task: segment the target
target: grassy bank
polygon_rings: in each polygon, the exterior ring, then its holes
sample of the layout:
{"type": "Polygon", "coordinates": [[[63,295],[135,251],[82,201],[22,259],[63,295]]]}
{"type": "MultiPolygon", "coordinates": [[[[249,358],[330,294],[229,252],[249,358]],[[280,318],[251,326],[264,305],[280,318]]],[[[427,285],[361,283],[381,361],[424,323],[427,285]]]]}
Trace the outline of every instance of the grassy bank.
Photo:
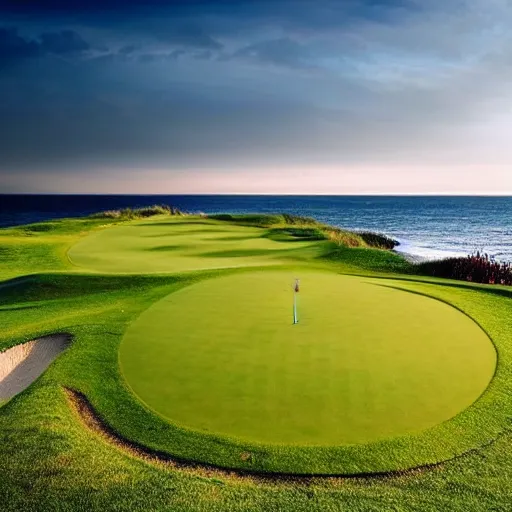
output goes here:
{"type": "Polygon", "coordinates": [[[286,214],[265,215],[259,214],[241,215],[220,214],[208,216],[212,219],[249,226],[255,226],[267,228],[271,228],[270,234],[284,237],[285,240],[296,239],[321,240],[329,240],[340,246],[348,247],[373,248],[391,250],[400,244],[395,240],[382,234],[370,232],[355,232],[338,228],[321,223],[312,218],[286,214]]]}
{"type": "MultiPolygon", "coordinates": [[[[108,217],[60,221],[0,230],[0,319],[3,326],[0,349],[46,334],[69,331],[74,343],[33,386],[0,408],[0,500],[6,510],[292,510],[507,510],[512,476],[512,438],[508,429],[512,402],[512,323],[510,319],[511,291],[506,287],[494,288],[409,275],[412,267],[392,252],[368,247],[368,241],[355,247],[325,237],[321,227],[280,220],[264,226],[253,218],[232,220],[158,215],[154,220],[108,217]],[[241,276],[270,267],[295,274],[296,270],[356,274],[380,284],[431,296],[456,306],[476,320],[491,337],[498,353],[498,368],[489,388],[475,404],[445,423],[414,435],[400,436],[369,446],[328,448],[315,460],[307,449],[297,450],[289,460],[297,472],[344,465],[356,474],[366,465],[383,470],[398,469],[456,458],[433,468],[382,477],[283,479],[259,479],[207,469],[144,461],[109,443],[85,425],[70,404],[65,389],[82,392],[102,420],[124,438],[186,458],[263,471],[274,468],[288,456],[281,448],[264,450],[249,444],[232,444],[213,437],[210,444],[177,428],[142,405],[128,388],[118,365],[118,349],[130,324],[153,305],[192,284],[202,285],[222,276],[241,276]]],[[[392,333],[394,326],[381,324],[379,328],[392,333]]]]}

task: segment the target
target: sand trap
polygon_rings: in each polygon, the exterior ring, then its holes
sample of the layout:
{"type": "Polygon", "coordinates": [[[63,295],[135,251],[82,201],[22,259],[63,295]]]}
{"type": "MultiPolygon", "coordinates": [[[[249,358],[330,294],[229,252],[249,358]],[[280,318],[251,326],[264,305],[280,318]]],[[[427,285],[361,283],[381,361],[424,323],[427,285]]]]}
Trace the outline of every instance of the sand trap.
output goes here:
{"type": "Polygon", "coordinates": [[[37,339],[11,348],[5,351],[0,353],[0,401],[7,400],[11,398],[25,389],[40,376],[57,356],[69,345],[71,338],[70,334],[54,334],[37,339]]]}

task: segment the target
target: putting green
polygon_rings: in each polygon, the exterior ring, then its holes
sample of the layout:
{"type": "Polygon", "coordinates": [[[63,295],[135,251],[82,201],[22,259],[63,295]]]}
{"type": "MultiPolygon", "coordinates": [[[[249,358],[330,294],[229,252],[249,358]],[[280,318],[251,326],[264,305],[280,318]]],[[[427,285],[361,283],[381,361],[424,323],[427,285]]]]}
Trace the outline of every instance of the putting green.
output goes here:
{"type": "Polygon", "coordinates": [[[292,283],[294,275],[286,271],[264,270],[206,280],[173,293],[144,312],[127,330],[120,348],[120,363],[124,377],[135,394],[153,410],[179,426],[253,442],[304,445],[338,445],[360,443],[422,431],[451,418],[474,402],[484,391],[493,375],[496,363],[495,349],[488,337],[471,319],[451,306],[428,297],[391,288],[376,280],[311,271],[300,272],[299,325],[292,325],[292,283]]]}
{"type": "Polygon", "coordinates": [[[266,230],[261,228],[232,225],[213,220],[197,218],[166,218],[160,220],[138,221],[127,225],[117,226],[95,232],[83,238],[68,251],[69,260],[77,266],[94,271],[111,273],[154,272],[178,272],[192,270],[249,266],[275,265],[291,259],[314,257],[322,253],[325,242],[304,242],[294,241],[289,243],[272,240],[265,236],[266,230]]]}

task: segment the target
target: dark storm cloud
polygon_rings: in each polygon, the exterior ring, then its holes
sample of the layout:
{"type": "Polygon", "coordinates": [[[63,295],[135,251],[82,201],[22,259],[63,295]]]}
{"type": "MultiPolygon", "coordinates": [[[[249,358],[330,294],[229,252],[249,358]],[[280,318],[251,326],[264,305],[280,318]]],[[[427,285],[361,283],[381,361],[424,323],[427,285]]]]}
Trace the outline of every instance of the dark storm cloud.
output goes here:
{"type": "MultiPolygon", "coordinates": [[[[229,57],[231,51],[220,52],[224,49],[223,39],[243,39],[244,32],[253,32],[264,26],[278,27],[282,30],[303,34],[320,34],[325,31],[340,29],[361,19],[384,22],[402,18],[404,12],[416,12],[420,4],[413,0],[321,0],[315,3],[308,0],[209,0],[166,1],[156,0],[123,2],[116,0],[107,0],[100,2],[79,0],[71,2],[56,0],[41,2],[30,0],[22,2],[0,0],[0,11],[12,17],[13,24],[24,21],[26,13],[31,12],[34,20],[41,24],[46,22],[88,26],[108,32],[109,41],[103,41],[105,49],[117,40],[132,39],[120,45],[127,47],[153,40],[183,48],[200,49],[221,53],[223,58],[229,57]]],[[[237,49],[236,56],[246,55],[253,58],[300,67],[305,64],[307,50],[301,47],[294,34],[284,33],[267,41],[258,41],[237,49]]],[[[141,53],[147,55],[152,52],[146,50],[141,53]]]]}
{"type": "Polygon", "coordinates": [[[46,53],[51,53],[59,55],[76,54],[90,50],[90,45],[78,34],[71,30],[63,30],[59,32],[44,33],[39,36],[41,52],[46,53]]]}
{"type": "Polygon", "coordinates": [[[125,55],[128,55],[133,53],[137,50],[137,46],[132,44],[121,47],[118,51],[118,53],[125,55]]]}
{"type": "Polygon", "coordinates": [[[244,58],[253,59],[260,62],[295,68],[305,68],[313,66],[313,57],[306,47],[291,39],[286,37],[277,39],[269,40],[245,46],[236,51],[233,58],[244,58]]]}
{"type": "MultiPolygon", "coordinates": [[[[308,0],[281,0],[277,2],[273,0],[132,0],[128,3],[124,0],[75,0],[71,2],[67,0],[47,0],[43,2],[39,0],[0,0],[0,6],[4,11],[17,12],[24,12],[28,10],[32,12],[58,14],[84,12],[105,12],[113,9],[118,12],[127,11],[143,7],[160,8],[167,7],[179,12],[219,12],[223,13],[230,12],[248,11],[257,12],[263,10],[281,12],[282,8],[289,10],[294,4],[298,9],[313,3],[308,0]]],[[[323,0],[323,8],[337,5],[356,12],[396,8],[418,9],[421,2],[410,0],[323,0]]]]}
{"type": "Polygon", "coordinates": [[[17,28],[13,27],[0,27],[0,65],[10,64],[22,60],[45,56],[49,54],[58,55],[78,55],[90,49],[90,45],[78,34],[71,30],[64,30],[57,32],[51,32],[43,33],[38,37],[34,39],[24,37],[20,35],[17,28]]]}
{"type": "Polygon", "coordinates": [[[210,49],[221,49],[223,45],[210,36],[201,28],[195,24],[187,22],[183,22],[183,24],[176,24],[167,28],[161,28],[155,25],[153,33],[162,41],[188,46],[210,49]]]}
{"type": "Polygon", "coordinates": [[[418,0],[276,0],[156,0],[123,2],[119,0],[106,0],[101,2],[77,0],[71,2],[56,0],[42,2],[31,0],[22,2],[0,0],[0,9],[7,13],[20,16],[30,11],[37,14],[41,19],[65,19],[83,22],[117,25],[121,25],[128,20],[155,17],[169,22],[175,20],[187,21],[194,20],[180,37],[212,43],[208,39],[209,30],[219,34],[237,31],[237,27],[259,25],[270,22],[288,29],[318,30],[341,27],[361,19],[390,22],[396,19],[400,20],[404,13],[414,13],[422,10],[423,3],[418,0]]]}
{"type": "Polygon", "coordinates": [[[19,59],[33,58],[41,55],[41,48],[39,43],[35,41],[27,40],[19,35],[16,28],[12,28],[0,27],[0,63],[6,63],[13,62],[19,59]]]}
{"type": "Polygon", "coordinates": [[[189,47],[219,50],[223,45],[213,38],[196,19],[196,12],[193,8],[193,3],[181,2],[167,2],[155,0],[148,2],[119,2],[115,0],[109,0],[104,2],[84,2],[80,1],[68,2],[53,1],[47,2],[10,2],[0,1],[0,12],[12,18],[13,24],[24,22],[26,13],[31,12],[34,20],[40,24],[48,23],[79,24],[103,29],[129,37],[148,36],[161,41],[189,47]]]}

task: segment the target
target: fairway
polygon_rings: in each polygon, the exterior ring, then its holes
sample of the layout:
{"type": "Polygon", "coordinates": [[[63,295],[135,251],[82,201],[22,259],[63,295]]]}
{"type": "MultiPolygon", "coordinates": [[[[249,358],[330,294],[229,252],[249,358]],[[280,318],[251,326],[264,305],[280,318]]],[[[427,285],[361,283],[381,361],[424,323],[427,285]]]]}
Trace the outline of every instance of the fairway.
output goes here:
{"type": "Polygon", "coordinates": [[[182,289],[157,302],[138,317],[126,331],[120,349],[121,370],[130,388],[149,407],[175,424],[194,430],[258,443],[324,446],[358,444],[419,432],[450,419],[473,403],[486,388],[493,375],[496,363],[496,352],[489,338],[472,319],[449,305],[425,296],[394,289],[398,282],[340,275],[334,273],[305,270],[300,272],[299,325],[292,325],[293,274],[284,270],[260,270],[209,279],[182,289]]]}
{"type": "Polygon", "coordinates": [[[112,273],[155,272],[174,272],[194,270],[250,266],[275,265],[291,259],[314,257],[322,254],[323,242],[308,242],[294,241],[290,243],[272,240],[265,236],[266,230],[261,228],[233,225],[200,218],[195,220],[166,218],[161,220],[139,221],[98,231],[83,238],[68,251],[68,257],[74,265],[94,271],[112,273]]]}

